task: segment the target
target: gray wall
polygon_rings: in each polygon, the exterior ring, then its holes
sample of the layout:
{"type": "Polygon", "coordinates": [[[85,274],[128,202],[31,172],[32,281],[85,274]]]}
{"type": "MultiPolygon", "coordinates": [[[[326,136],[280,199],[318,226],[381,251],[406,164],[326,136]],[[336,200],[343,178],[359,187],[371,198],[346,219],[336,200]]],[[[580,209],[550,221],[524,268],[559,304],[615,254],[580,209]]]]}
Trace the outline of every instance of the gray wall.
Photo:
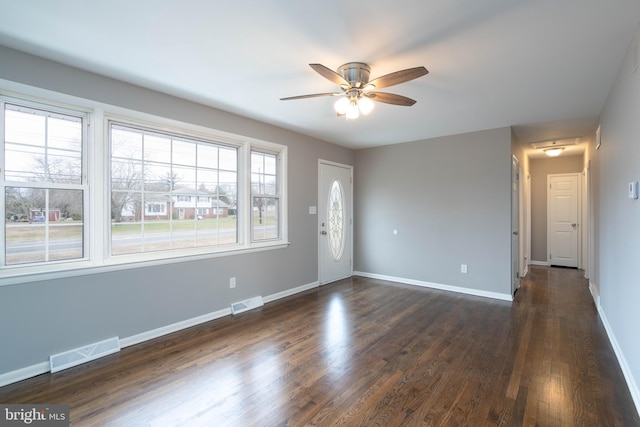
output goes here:
{"type": "MultiPolygon", "coordinates": [[[[640,201],[627,198],[627,187],[629,182],[640,181],[640,70],[633,71],[637,66],[633,61],[638,58],[637,46],[632,45],[610,93],[601,115],[601,130],[602,144],[600,150],[592,152],[591,162],[594,167],[597,184],[593,200],[596,205],[596,227],[595,244],[597,248],[596,273],[591,279],[599,291],[602,314],[628,364],[628,369],[623,368],[635,383],[635,389],[631,390],[640,409],[640,341],[637,336],[640,323],[640,278],[638,271],[640,248],[640,201]]],[[[636,43],[640,37],[640,33],[636,33],[636,43]]]]}
{"type": "Polygon", "coordinates": [[[511,132],[509,128],[492,130],[356,151],[355,184],[355,271],[510,295],[510,198],[511,132]],[[468,265],[468,274],[460,274],[460,267],[463,263],[468,265]],[[397,236],[392,233],[393,229],[399,230],[397,236]]]}
{"type": "Polygon", "coordinates": [[[291,245],[285,249],[111,272],[0,287],[0,374],[47,361],[49,355],[113,336],[127,337],[229,307],[230,302],[257,295],[268,295],[317,282],[317,217],[308,213],[308,206],[317,205],[317,180],[318,158],[354,165],[354,151],[288,131],[166,95],[0,47],[0,78],[212,128],[241,135],[272,141],[289,147],[289,238],[291,245]],[[228,281],[231,276],[237,277],[238,288],[229,290],[228,281]]]}
{"type": "Polygon", "coordinates": [[[543,262],[547,262],[547,175],[552,174],[575,173],[583,172],[583,156],[569,156],[563,157],[562,155],[554,158],[530,159],[531,188],[531,261],[543,262]]]}

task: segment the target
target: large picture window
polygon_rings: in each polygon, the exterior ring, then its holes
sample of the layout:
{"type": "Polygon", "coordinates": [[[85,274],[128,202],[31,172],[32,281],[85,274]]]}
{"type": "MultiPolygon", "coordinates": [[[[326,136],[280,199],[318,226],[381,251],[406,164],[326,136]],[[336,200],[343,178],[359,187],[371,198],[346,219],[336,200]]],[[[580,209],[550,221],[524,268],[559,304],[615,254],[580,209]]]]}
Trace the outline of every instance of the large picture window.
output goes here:
{"type": "Polygon", "coordinates": [[[38,264],[82,259],[86,256],[85,239],[86,198],[88,189],[85,172],[86,116],[80,112],[69,111],[41,104],[17,102],[9,98],[0,98],[3,114],[1,134],[3,165],[1,177],[2,191],[2,210],[4,218],[2,261],[2,266],[38,264]]]}
{"type": "Polygon", "coordinates": [[[111,155],[111,255],[120,255],[177,249],[238,244],[238,216],[229,212],[229,207],[237,205],[238,185],[238,148],[216,143],[114,122],[109,123],[111,155]]]}

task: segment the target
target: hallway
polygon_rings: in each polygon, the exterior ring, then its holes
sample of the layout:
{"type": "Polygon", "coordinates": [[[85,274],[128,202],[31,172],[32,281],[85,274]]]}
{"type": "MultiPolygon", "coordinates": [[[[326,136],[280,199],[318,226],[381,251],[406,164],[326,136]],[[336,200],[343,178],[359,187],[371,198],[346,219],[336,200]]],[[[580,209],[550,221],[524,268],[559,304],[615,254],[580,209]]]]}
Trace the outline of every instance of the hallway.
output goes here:
{"type": "Polygon", "coordinates": [[[588,283],[582,270],[553,267],[530,266],[529,272],[515,298],[514,307],[522,313],[518,314],[520,339],[515,356],[515,364],[507,392],[508,397],[516,399],[515,411],[522,411],[523,425],[589,425],[636,426],[640,423],[620,368],[588,289],[588,283]]]}

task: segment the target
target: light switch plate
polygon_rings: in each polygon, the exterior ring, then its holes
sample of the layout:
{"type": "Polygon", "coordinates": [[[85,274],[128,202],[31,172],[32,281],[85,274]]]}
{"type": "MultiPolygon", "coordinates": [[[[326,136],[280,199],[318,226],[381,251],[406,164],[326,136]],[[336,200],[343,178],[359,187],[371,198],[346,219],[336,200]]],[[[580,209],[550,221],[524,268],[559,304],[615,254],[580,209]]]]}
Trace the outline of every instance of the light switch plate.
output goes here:
{"type": "Polygon", "coordinates": [[[628,196],[631,199],[638,199],[638,182],[636,181],[629,183],[628,196]]]}

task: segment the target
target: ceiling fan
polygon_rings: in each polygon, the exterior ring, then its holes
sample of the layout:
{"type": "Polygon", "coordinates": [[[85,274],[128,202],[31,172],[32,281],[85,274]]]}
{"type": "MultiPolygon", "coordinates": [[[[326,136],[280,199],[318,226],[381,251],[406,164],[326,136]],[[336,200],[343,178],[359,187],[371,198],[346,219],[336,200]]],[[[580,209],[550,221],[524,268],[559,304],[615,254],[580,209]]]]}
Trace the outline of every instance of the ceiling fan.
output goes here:
{"type": "Polygon", "coordinates": [[[321,64],[308,64],[313,70],[330,81],[340,86],[341,92],[335,92],[311,94],[281,98],[281,100],[292,100],[328,96],[340,96],[334,107],[338,116],[346,116],[347,120],[358,118],[360,113],[367,114],[372,110],[374,105],[373,101],[402,106],[412,106],[417,102],[410,98],[395,94],[376,91],[380,89],[406,82],[428,74],[428,70],[421,66],[393,72],[369,81],[370,65],[359,62],[350,62],[339,67],[336,72],[321,64]]]}

